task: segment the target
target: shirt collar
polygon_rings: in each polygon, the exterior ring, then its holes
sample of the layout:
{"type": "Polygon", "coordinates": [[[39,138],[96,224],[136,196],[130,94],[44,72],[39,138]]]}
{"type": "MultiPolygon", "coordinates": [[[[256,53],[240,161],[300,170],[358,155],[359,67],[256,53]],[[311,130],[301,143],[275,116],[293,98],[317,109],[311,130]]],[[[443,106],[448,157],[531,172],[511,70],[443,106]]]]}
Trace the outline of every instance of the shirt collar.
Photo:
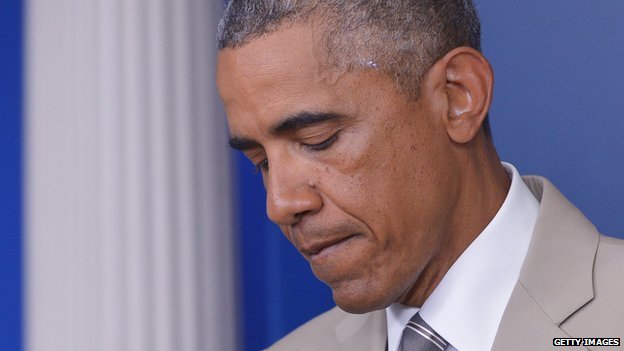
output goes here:
{"type": "MultiPolygon", "coordinates": [[[[452,266],[424,304],[420,310],[420,315],[433,329],[458,350],[465,351],[477,351],[490,350],[505,308],[519,275],[531,238],[539,207],[539,203],[524,183],[515,167],[510,164],[502,163],[511,178],[511,186],[503,204],[493,219],[482,232],[469,246],[452,266]]],[[[409,307],[394,303],[386,309],[388,334],[388,350],[393,351],[397,350],[404,327],[411,316],[418,312],[418,308],[409,307]]]]}

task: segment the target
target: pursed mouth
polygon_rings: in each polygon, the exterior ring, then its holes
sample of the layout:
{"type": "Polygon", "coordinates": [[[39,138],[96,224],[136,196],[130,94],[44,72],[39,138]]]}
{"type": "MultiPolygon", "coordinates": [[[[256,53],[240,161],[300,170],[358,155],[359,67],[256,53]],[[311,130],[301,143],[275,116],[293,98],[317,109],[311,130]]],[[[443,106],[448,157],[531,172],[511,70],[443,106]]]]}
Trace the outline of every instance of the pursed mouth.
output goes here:
{"type": "Polygon", "coordinates": [[[331,240],[324,241],[307,246],[299,251],[307,258],[312,259],[319,258],[332,249],[339,247],[354,239],[355,238],[360,236],[362,234],[354,234],[348,236],[331,240]]]}

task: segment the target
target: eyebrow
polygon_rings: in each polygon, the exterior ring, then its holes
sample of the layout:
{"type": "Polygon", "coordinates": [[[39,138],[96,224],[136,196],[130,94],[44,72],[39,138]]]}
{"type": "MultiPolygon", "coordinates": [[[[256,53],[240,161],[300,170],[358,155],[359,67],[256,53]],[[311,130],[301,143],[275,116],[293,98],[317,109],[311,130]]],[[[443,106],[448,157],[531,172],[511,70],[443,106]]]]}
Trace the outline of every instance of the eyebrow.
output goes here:
{"type": "Polygon", "coordinates": [[[253,140],[245,138],[237,137],[232,136],[234,137],[230,137],[228,143],[230,147],[236,150],[243,151],[255,148],[260,147],[259,143],[253,140]]]}
{"type": "Polygon", "coordinates": [[[347,118],[343,115],[331,112],[323,112],[319,113],[309,112],[301,112],[294,115],[287,117],[274,125],[271,129],[271,133],[275,135],[283,134],[319,124],[329,121],[339,121],[347,118]]]}
{"type": "MultiPolygon", "coordinates": [[[[302,112],[289,116],[278,122],[270,128],[270,133],[274,135],[280,135],[316,125],[330,121],[339,121],[343,120],[347,117],[338,113],[328,112],[302,112]]],[[[257,141],[241,137],[231,136],[228,143],[231,148],[242,151],[262,146],[257,141]]]]}

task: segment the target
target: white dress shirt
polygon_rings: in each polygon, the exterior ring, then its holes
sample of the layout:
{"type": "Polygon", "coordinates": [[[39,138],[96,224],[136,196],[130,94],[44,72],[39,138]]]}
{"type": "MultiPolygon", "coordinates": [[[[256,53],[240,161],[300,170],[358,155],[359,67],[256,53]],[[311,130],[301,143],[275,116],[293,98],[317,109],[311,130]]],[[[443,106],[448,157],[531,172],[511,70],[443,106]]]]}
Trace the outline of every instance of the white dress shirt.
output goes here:
{"type": "MultiPolygon", "coordinates": [[[[538,201],[524,183],[515,167],[510,164],[502,163],[511,178],[511,186],[503,204],[493,219],[478,237],[473,241],[452,266],[419,311],[424,321],[454,347],[460,351],[482,351],[491,349],[499,325],[506,306],[517,280],[530,243],[539,207],[538,201]]],[[[388,335],[388,351],[397,351],[403,330],[408,321],[419,309],[398,304],[394,304],[386,308],[388,335]]]]}

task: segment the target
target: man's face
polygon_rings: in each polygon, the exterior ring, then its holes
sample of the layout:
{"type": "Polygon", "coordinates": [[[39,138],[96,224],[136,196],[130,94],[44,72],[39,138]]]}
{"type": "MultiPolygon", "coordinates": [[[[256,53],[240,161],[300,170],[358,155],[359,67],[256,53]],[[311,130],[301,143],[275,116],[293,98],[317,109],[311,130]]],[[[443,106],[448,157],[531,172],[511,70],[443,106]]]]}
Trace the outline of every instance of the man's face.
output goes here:
{"type": "Polygon", "coordinates": [[[312,30],[304,25],[295,25],[254,40],[238,49],[223,49],[219,55],[217,83],[226,108],[233,146],[241,149],[253,163],[260,166],[267,193],[267,211],[270,218],[309,262],[316,276],[332,288],[336,303],[349,312],[365,312],[407,299],[424,268],[434,263],[446,239],[456,190],[458,186],[449,155],[449,142],[440,116],[446,115],[445,106],[433,89],[424,89],[417,102],[403,95],[389,76],[373,69],[359,69],[347,72],[335,72],[322,68],[322,50],[312,30]]]}

